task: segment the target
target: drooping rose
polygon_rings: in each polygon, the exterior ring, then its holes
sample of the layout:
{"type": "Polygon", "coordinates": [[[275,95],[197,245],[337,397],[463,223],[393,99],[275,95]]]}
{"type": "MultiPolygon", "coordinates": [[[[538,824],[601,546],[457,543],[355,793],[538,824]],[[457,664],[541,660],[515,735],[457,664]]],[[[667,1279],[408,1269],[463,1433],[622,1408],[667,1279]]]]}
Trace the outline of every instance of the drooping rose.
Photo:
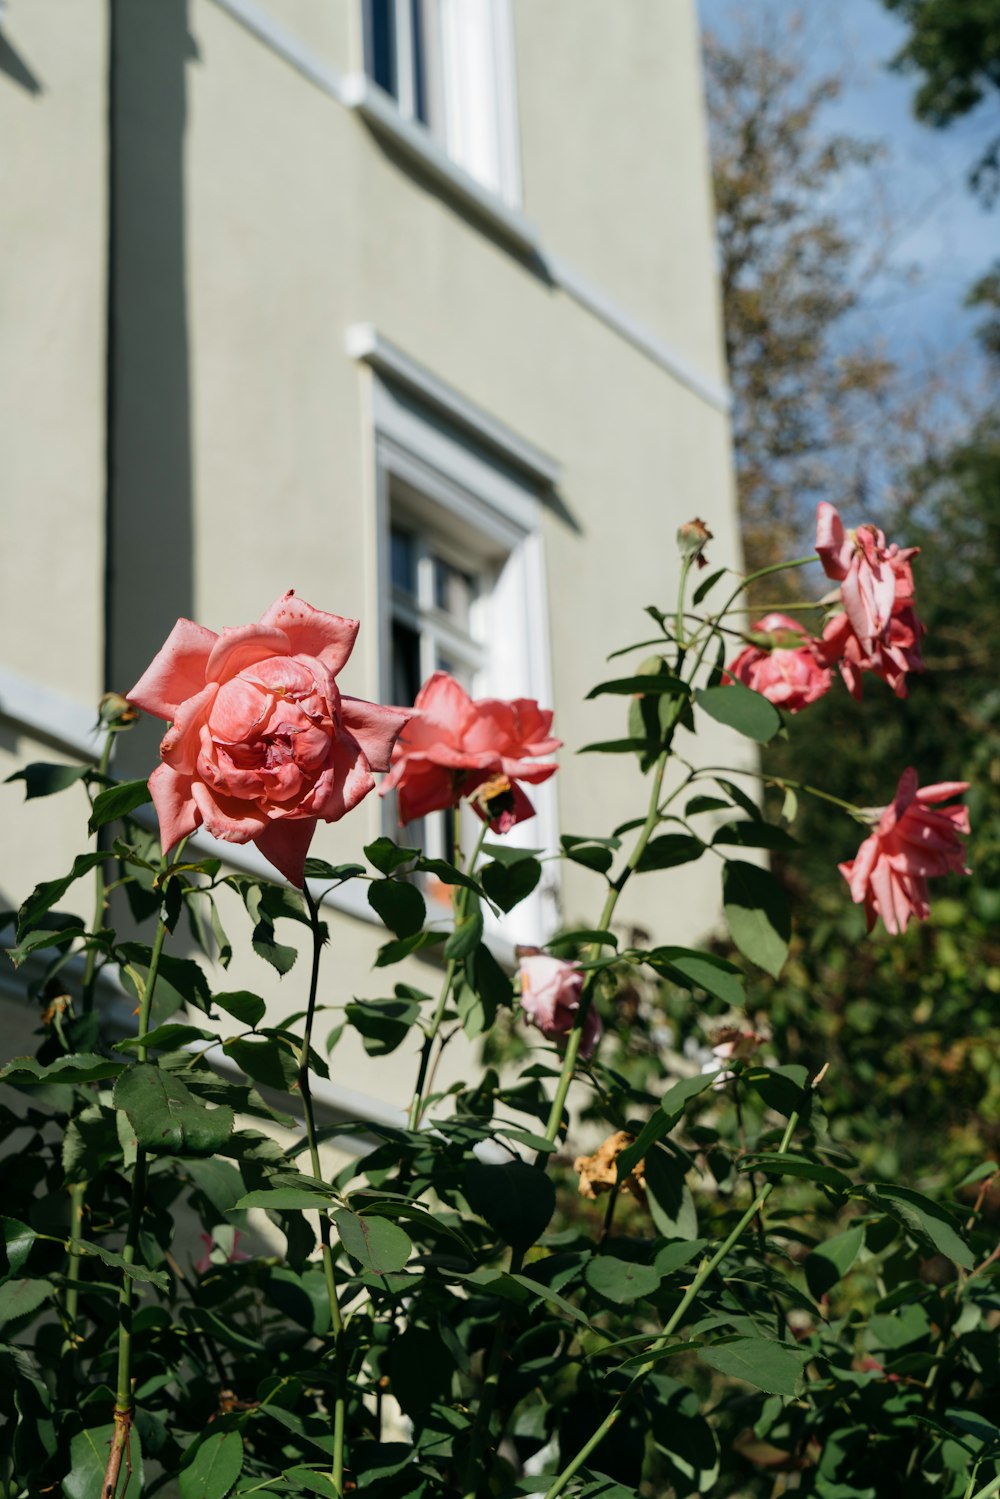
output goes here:
{"type": "Polygon", "coordinates": [[[860,847],[854,860],[839,864],[855,903],[864,903],[869,931],[880,915],[888,932],[896,934],[905,930],[911,915],[922,920],[929,916],[928,879],[951,872],[967,874],[965,850],[957,834],[969,833],[968,809],[963,805],[939,806],[969,788],[966,782],[941,783],[918,789],[917,771],[909,767],[901,776],[893,803],[882,810],[877,826],[860,847]]]}
{"type": "MultiPolygon", "coordinates": [[[[582,969],[575,963],[540,954],[523,957],[520,962],[521,1006],[531,1022],[549,1039],[557,1040],[566,1036],[573,1030],[582,995],[584,976],[582,969]]],[[[590,1057],[603,1030],[599,1016],[591,1002],[583,1021],[580,1055],[590,1057]]]]}
{"type": "Polygon", "coordinates": [[[919,650],[924,628],[911,604],[897,601],[884,638],[868,646],[858,637],[846,612],[836,614],[827,622],[819,648],[820,656],[828,667],[837,666],[850,693],[859,701],[862,696],[862,677],[864,672],[872,672],[888,684],[897,697],[904,698],[908,695],[907,674],[925,670],[919,650]]]}
{"type": "Polygon", "coordinates": [[[767,615],[750,627],[753,633],[771,637],[769,641],[747,646],[725,669],[729,676],[766,697],[774,704],[791,713],[798,712],[825,694],[831,685],[831,670],[819,657],[817,646],[800,623],[786,615],[775,612],[767,615]]]}
{"type": "Polygon", "coordinates": [[[914,592],[910,560],[920,548],[901,548],[896,544],[887,545],[884,532],[867,522],[852,532],[846,532],[835,506],[821,501],[817,513],[816,550],[827,576],[839,582],[846,615],[863,649],[870,651],[875,642],[885,639],[895,606],[912,603],[914,592]]]}
{"type": "Polygon", "coordinates": [[[383,795],[395,789],[400,822],[405,824],[433,812],[457,806],[463,798],[472,798],[475,811],[499,834],[535,814],[534,809],[519,782],[539,784],[555,773],[557,765],[542,758],[559,749],[561,742],[550,735],[552,714],[530,699],[503,700],[491,698],[473,700],[450,674],[438,670],[420,689],[410,718],[393,751],[391,772],[380,788],[383,795]]]}
{"type": "Polygon", "coordinates": [[[148,713],[172,721],[160,747],[161,761],[149,782],[165,851],[200,826],[219,839],[238,844],[250,842],[295,885],[303,885],[305,858],[318,821],[337,821],[374,788],[373,770],[388,770],[393,744],[408,715],[403,711],[340,695],[335,678],[351,654],[359,622],[319,611],[288,592],[276,601],[256,623],[215,632],[181,618],[127,699],[148,713]]]}

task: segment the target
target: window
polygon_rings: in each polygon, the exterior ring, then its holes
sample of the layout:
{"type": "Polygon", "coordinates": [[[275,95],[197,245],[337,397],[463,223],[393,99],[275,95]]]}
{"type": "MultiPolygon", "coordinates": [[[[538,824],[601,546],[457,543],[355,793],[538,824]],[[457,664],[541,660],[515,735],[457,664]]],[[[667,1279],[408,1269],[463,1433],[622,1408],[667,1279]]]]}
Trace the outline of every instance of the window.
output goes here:
{"type": "MultiPolygon", "coordinates": [[[[538,497],[529,484],[390,382],[376,378],[374,403],[383,612],[381,646],[384,699],[409,706],[426,677],[439,668],[455,676],[472,696],[530,697],[551,705],[538,497]]],[[[542,884],[504,923],[504,931],[515,942],[541,942],[558,922],[557,865],[547,863],[542,884]]],[[[555,784],[551,781],[528,790],[537,815],[505,836],[514,843],[553,850],[557,845],[555,784]]],[[[451,856],[456,828],[452,814],[439,814],[407,829],[406,839],[433,856],[451,856]]],[[[462,809],[461,842],[467,854],[478,835],[481,824],[468,807],[462,809]]],[[[433,884],[426,892],[432,913],[447,914],[451,889],[433,884]]],[[[386,833],[399,835],[391,798],[386,801],[386,833]]]]}
{"type": "Polygon", "coordinates": [[[511,205],[520,202],[520,183],[516,131],[513,34],[510,0],[363,0],[365,69],[369,77],[395,100],[401,115],[424,126],[440,142],[453,160],[511,205]]]}

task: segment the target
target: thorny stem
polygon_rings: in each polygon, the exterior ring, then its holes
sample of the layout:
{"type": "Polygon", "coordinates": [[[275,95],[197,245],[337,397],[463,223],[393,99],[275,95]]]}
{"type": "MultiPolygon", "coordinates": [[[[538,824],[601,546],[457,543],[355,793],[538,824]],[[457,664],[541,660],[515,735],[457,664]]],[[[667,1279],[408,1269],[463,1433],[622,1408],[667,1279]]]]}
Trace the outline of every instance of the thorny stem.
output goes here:
{"type": "MultiPolygon", "coordinates": [[[[331,1240],[330,1221],[326,1209],[318,1213],[323,1268],[329,1304],[330,1326],[335,1348],[335,1390],[333,1420],[333,1442],[332,1482],[337,1496],[343,1495],[344,1451],[347,1401],[345,1351],[343,1335],[344,1327],[338,1298],[331,1240]]],[[[313,943],[310,985],[303,1040],[298,1059],[298,1084],[302,1102],[312,1174],[318,1179],[323,1179],[310,1084],[309,1059],[313,1023],[317,1004],[319,972],[325,933],[316,903],[306,882],[303,888],[310,919],[313,943]]]]}
{"type": "MultiPolygon", "coordinates": [[[[66,1352],[75,1346],[82,1258],[79,1246],[83,1231],[86,1182],[75,1182],[70,1188],[70,1238],[65,1309],[67,1337],[62,1350],[66,1352]]],[[[81,992],[81,1007],[84,1015],[92,1009],[96,975],[96,948],[91,946],[86,953],[81,992]]],[[[100,928],[107,895],[103,863],[95,867],[95,904],[91,929],[94,933],[100,928]]],[[[97,769],[102,776],[106,776],[113,744],[114,731],[108,728],[97,769]]],[[[96,837],[99,849],[104,830],[98,830],[96,837]]]]}
{"type": "MultiPolygon", "coordinates": [[[[125,1269],[119,1296],[119,1324],[117,1388],[114,1412],[114,1432],[102,1490],[102,1499],[112,1499],[116,1492],[122,1461],[127,1451],[134,1414],[134,1400],[132,1388],[132,1345],[133,1291],[132,1278],[125,1269]]],[[[146,1151],[139,1145],[136,1153],[126,1240],[122,1254],[127,1267],[135,1262],[144,1204],[148,1172],[146,1151]]],[[[148,1033],[152,1004],[167,927],[162,918],[157,926],[151,953],[150,964],[140,1002],[138,1030],[138,1060],[145,1063],[148,1048],[142,1043],[148,1033]]]]}
{"type": "MultiPolygon", "coordinates": [[[[648,1350],[652,1356],[639,1367],[626,1388],[618,1397],[609,1414],[557,1477],[546,1492],[544,1499],[556,1499],[619,1420],[633,1391],[656,1365],[658,1355],[668,1347],[669,1339],[698,1295],[705,1282],[728,1255],[745,1230],[762,1210],[776,1184],[771,1180],[765,1184],[724,1241],[712,1256],[704,1260],[664,1328],[648,1350]]],[[[797,1110],[790,1116],[778,1150],[779,1154],[786,1153],[801,1116],[797,1110]]],[[[810,1092],[816,1088],[825,1072],[825,1066],[810,1084],[810,1092]]]]}
{"type": "MultiPolygon", "coordinates": [[[[408,1129],[418,1130],[423,1111],[425,1090],[432,1051],[443,1021],[459,965],[458,960],[453,958],[448,961],[436,1008],[422,1045],[417,1078],[408,1113],[408,1129]]],[[[484,821],[473,850],[466,864],[466,873],[471,877],[490,826],[484,821]]],[[[460,886],[455,901],[456,929],[464,919],[466,906],[465,889],[460,886]]],[[[459,818],[456,813],[455,864],[459,865],[458,832],[459,818]]]]}

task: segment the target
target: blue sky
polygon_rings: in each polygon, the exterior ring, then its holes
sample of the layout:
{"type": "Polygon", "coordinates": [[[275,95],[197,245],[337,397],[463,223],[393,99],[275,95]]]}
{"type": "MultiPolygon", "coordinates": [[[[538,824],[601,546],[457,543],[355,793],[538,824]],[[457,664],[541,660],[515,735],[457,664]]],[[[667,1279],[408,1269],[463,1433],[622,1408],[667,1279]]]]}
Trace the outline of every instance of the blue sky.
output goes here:
{"type": "MultiPolygon", "coordinates": [[[[910,109],[915,77],[889,71],[886,65],[907,35],[906,27],[876,0],[713,0],[698,0],[702,23],[725,36],[740,15],[772,14],[782,23],[802,16],[801,49],[818,73],[846,74],[847,85],[841,98],[826,109],[825,122],[831,130],[884,140],[889,155],[878,170],[895,230],[889,252],[890,275],[874,279],[867,292],[864,316],[893,352],[924,360],[971,349],[974,317],[961,306],[970,283],[1000,256],[1000,204],[990,213],[981,208],[966,185],[969,166],[998,127],[996,105],[982,106],[980,112],[942,132],[917,124],[910,109]],[[912,268],[915,279],[903,277],[912,268]]],[[[855,200],[846,185],[840,210],[849,217],[855,200]]]]}

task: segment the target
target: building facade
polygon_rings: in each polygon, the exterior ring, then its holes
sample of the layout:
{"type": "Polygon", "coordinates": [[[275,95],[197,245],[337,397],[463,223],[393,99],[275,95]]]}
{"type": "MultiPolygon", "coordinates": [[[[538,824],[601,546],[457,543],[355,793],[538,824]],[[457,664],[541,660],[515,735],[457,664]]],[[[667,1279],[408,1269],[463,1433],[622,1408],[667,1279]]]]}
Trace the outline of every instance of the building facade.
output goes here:
{"type": "MultiPolygon", "coordinates": [[[[624,734],[621,699],[584,700],[610,650],[650,633],[643,605],[673,603],[678,523],[700,514],[714,531],[713,563],[739,565],[694,0],[11,0],[0,20],[0,162],[5,231],[0,242],[0,443],[7,536],[0,587],[0,774],[26,761],[91,754],[94,705],[104,687],[130,688],[181,614],[216,629],[253,619],[289,587],[318,607],[361,619],[361,636],[341,684],[357,696],[404,703],[436,666],[453,671],[475,694],[528,695],[554,707],[563,765],[516,836],[551,851],[565,832],[603,835],[644,809],[645,787],[629,757],[574,754],[583,744],[624,734]]],[[[83,813],[64,796],[25,805],[6,787],[0,904],[11,907],[82,848],[83,813]]],[[[719,909],[718,874],[710,862],[645,876],[628,888],[621,919],[670,942],[710,931],[719,909]]],[[[604,883],[592,871],[553,860],[538,893],[490,936],[501,958],[566,922],[593,926],[604,883]]],[[[336,896],[331,1002],[378,996],[386,978],[370,969],[382,930],[357,885],[336,896]]],[[[330,1107],[392,1109],[414,1063],[408,1051],[377,1067],[349,1037],[337,1052],[330,1107]]],[[[385,805],[373,797],[314,844],[323,858],[352,858],[387,825],[385,805]]],[[[223,986],[264,992],[279,1014],[302,1008],[296,969],[281,981],[253,956],[223,986]]],[[[162,725],[147,724],[121,743],[120,774],[147,773],[162,725]]],[[[14,1031],[26,1016],[11,974],[5,976],[14,1031]]],[[[252,848],[225,852],[237,868],[264,871],[252,848]]],[[[428,985],[428,966],[414,960],[404,977],[428,985]]],[[[732,753],[721,728],[702,753],[732,753]]],[[[440,825],[421,830],[432,850],[440,825]]]]}

